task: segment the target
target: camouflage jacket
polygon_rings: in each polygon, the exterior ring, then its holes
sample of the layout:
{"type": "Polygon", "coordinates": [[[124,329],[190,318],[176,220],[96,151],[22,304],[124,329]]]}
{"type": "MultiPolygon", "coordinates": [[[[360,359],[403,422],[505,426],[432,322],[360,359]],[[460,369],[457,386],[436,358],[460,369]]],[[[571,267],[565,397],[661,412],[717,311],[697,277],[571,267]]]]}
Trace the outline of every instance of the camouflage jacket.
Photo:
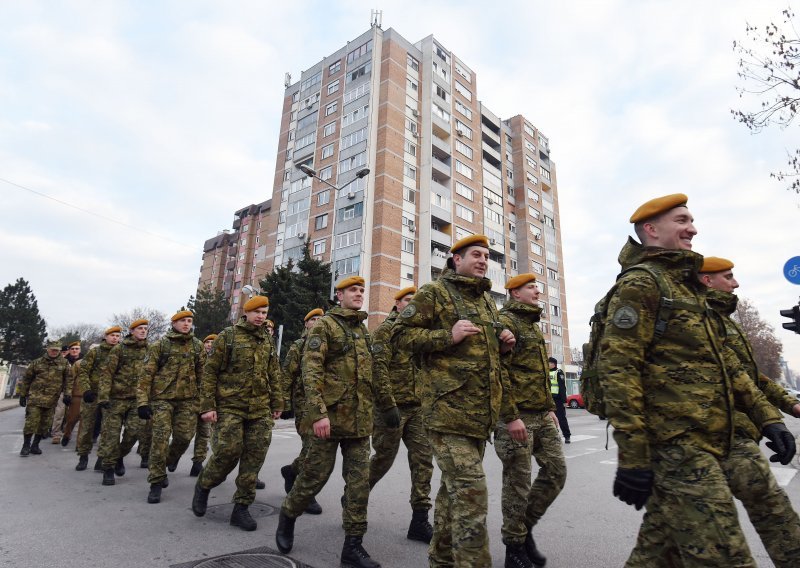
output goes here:
{"type": "Polygon", "coordinates": [[[251,419],[267,416],[274,412],[283,410],[285,399],[282,374],[275,347],[264,326],[258,327],[242,320],[222,331],[214,342],[212,351],[206,360],[202,374],[200,414],[210,411],[229,413],[251,419]]]}
{"type": "Polygon", "coordinates": [[[87,390],[90,390],[96,394],[98,394],[99,379],[101,370],[103,369],[113,346],[104,341],[97,347],[88,351],[79,368],[77,380],[79,389],[81,394],[87,390]]]}
{"type": "Polygon", "coordinates": [[[427,383],[423,396],[423,413],[428,429],[487,440],[500,417],[507,418],[515,414],[508,408],[501,409],[503,389],[508,387],[508,377],[500,362],[498,334],[502,331],[495,303],[487,292],[491,286],[490,279],[462,276],[447,268],[437,281],[423,285],[400,315],[395,325],[398,329],[394,340],[398,348],[421,355],[422,374],[427,383]],[[481,329],[480,333],[467,337],[457,345],[453,345],[452,328],[459,319],[468,319],[481,329]]]}
{"type": "Polygon", "coordinates": [[[336,307],[329,310],[308,333],[306,344],[302,359],[302,373],[306,397],[307,422],[309,426],[326,417],[331,421],[331,438],[351,438],[368,436],[372,433],[374,403],[382,411],[395,406],[389,385],[385,382],[373,384],[371,347],[369,335],[363,321],[367,316],[366,312],[336,307]]]}
{"type": "Polygon", "coordinates": [[[59,355],[52,359],[46,355],[35,360],[29,364],[19,385],[18,390],[20,396],[28,397],[28,405],[50,408],[56,406],[61,393],[68,393],[70,374],[70,366],[66,359],[59,355]]]}
{"type": "Polygon", "coordinates": [[[153,400],[186,400],[198,398],[203,369],[203,345],[192,333],[184,334],[171,330],[159,341],[149,346],[143,372],[137,384],[137,406],[146,406],[153,400]]]}
{"type": "Polygon", "coordinates": [[[706,303],[706,289],[697,281],[697,271],[702,263],[702,256],[691,251],[644,247],[630,239],[619,255],[623,269],[642,262],[662,275],[670,287],[673,306],[668,324],[661,337],[654,342],[655,325],[661,299],[658,287],[651,274],[638,270],[630,271],[621,278],[608,306],[609,321],[601,338],[598,371],[604,383],[606,409],[618,446],[619,466],[625,468],[650,468],[650,444],[689,444],[720,457],[726,456],[732,443],[734,400],[760,427],[780,421],[780,415],[753,385],[731,351],[725,349],[715,320],[716,316],[706,303]]]}
{"type": "Polygon", "coordinates": [[[127,336],[121,343],[111,348],[104,365],[98,368],[99,379],[98,384],[98,404],[114,399],[122,399],[127,400],[136,398],[136,389],[138,381],[144,370],[144,360],[147,354],[147,340],[137,340],[131,336],[127,336]]]}
{"type": "MultiPolygon", "coordinates": [[[[708,303],[721,317],[724,328],[726,346],[734,352],[750,378],[774,406],[791,415],[794,406],[800,402],[786,393],[782,387],[758,371],[750,343],[742,329],[730,316],[735,312],[738,302],[738,297],[734,294],[711,289],[708,293],[708,303]]],[[[737,410],[734,416],[735,429],[739,433],[756,441],[761,439],[760,431],[743,411],[737,410]]]]}
{"type": "Polygon", "coordinates": [[[372,334],[373,370],[373,376],[380,377],[390,384],[393,396],[397,405],[420,406],[422,399],[422,387],[420,371],[417,364],[418,356],[407,350],[397,348],[393,344],[392,337],[396,331],[395,324],[399,314],[394,308],[390,314],[372,334]]]}
{"type": "Polygon", "coordinates": [[[514,349],[501,357],[508,374],[510,388],[504,392],[508,404],[513,412],[513,416],[503,418],[507,422],[519,417],[519,411],[554,411],[556,407],[550,389],[549,369],[547,361],[548,357],[543,336],[537,323],[540,319],[542,307],[530,305],[511,299],[507,301],[499,313],[499,321],[503,326],[511,331],[516,339],[514,349]]]}
{"type": "Polygon", "coordinates": [[[285,391],[290,398],[286,407],[292,409],[295,413],[296,419],[300,420],[305,410],[305,395],[302,378],[302,358],[307,336],[307,330],[304,330],[300,338],[294,341],[290,347],[284,360],[283,367],[283,371],[285,383],[285,391]]]}

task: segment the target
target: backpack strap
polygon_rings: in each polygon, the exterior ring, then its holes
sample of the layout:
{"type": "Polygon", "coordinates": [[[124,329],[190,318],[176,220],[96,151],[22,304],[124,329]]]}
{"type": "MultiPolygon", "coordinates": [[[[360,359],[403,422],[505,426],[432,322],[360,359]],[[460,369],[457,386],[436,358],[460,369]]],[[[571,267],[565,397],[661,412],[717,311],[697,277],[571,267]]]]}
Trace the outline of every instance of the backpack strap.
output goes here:
{"type": "Polygon", "coordinates": [[[224,329],[222,333],[225,339],[225,351],[223,360],[223,364],[220,371],[225,371],[234,363],[234,353],[233,346],[235,339],[235,326],[231,326],[224,329]]]}
{"type": "Polygon", "coordinates": [[[167,362],[171,353],[172,347],[171,342],[166,336],[160,340],[160,349],[157,370],[160,371],[164,366],[167,362]]]}

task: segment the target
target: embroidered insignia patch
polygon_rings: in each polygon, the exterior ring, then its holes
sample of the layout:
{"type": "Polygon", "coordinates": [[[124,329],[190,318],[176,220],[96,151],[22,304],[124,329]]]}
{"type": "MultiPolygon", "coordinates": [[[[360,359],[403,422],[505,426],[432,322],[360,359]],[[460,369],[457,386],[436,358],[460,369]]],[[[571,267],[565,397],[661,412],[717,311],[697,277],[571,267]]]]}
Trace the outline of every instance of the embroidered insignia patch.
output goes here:
{"type": "Polygon", "coordinates": [[[383,344],[379,343],[378,344],[374,344],[372,347],[372,353],[377,354],[384,352],[384,348],[383,344]]]}
{"type": "Polygon", "coordinates": [[[308,347],[309,349],[318,350],[321,345],[321,340],[318,336],[314,336],[309,339],[308,343],[308,347]]]}
{"type": "Polygon", "coordinates": [[[637,311],[629,306],[620,306],[615,312],[612,318],[612,322],[618,329],[631,329],[637,325],[639,319],[637,311]]]}
{"type": "Polygon", "coordinates": [[[401,313],[400,316],[404,318],[408,318],[412,317],[416,314],[417,310],[416,311],[416,306],[412,304],[408,304],[401,313]]]}

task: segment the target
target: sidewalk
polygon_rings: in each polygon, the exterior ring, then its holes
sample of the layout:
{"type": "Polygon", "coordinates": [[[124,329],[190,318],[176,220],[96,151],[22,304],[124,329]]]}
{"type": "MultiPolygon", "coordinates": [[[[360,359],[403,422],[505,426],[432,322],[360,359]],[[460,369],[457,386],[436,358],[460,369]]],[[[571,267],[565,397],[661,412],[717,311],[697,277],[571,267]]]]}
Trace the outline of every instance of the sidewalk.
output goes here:
{"type": "Polygon", "coordinates": [[[0,412],[14,408],[19,406],[19,398],[7,398],[0,400],[0,412]]]}

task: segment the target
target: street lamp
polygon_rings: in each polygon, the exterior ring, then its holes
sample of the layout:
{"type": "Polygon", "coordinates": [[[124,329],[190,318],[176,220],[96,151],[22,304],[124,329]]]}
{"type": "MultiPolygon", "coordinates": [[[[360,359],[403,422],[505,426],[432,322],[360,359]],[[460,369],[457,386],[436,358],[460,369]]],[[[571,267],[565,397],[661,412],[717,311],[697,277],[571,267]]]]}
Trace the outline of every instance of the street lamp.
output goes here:
{"type": "MultiPolygon", "coordinates": [[[[321,178],[314,169],[309,166],[305,164],[297,164],[296,167],[308,176],[315,178],[324,183],[338,192],[340,188],[332,184],[326,180],[321,178]]],[[[356,178],[361,179],[367,176],[370,172],[370,168],[363,168],[356,173],[356,178]]]]}

